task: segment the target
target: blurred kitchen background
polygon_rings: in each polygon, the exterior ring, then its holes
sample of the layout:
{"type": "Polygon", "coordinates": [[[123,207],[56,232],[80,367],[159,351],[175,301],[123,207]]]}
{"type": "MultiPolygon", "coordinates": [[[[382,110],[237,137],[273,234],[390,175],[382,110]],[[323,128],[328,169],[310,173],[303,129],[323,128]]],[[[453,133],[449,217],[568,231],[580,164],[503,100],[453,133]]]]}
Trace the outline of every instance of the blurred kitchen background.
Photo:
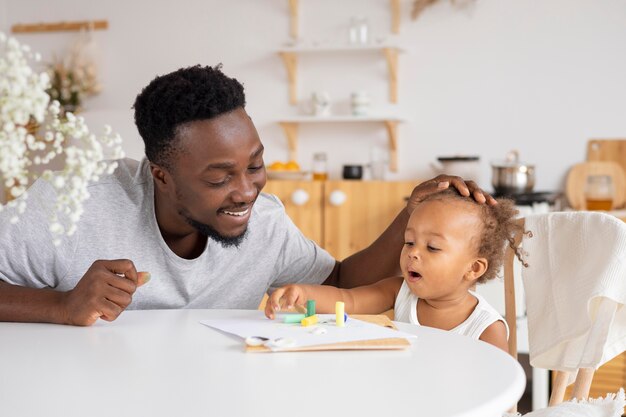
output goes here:
{"type": "MultiPolygon", "coordinates": [[[[94,31],[101,93],[85,100],[82,112],[93,131],[106,123],[122,134],[127,155],[139,159],[144,148],[133,123],[131,107],[136,95],[152,78],[184,66],[225,64],[222,70],[245,84],[248,109],[266,146],[266,163],[290,160],[287,141],[278,121],[309,114],[313,92],[327,92],[331,116],[351,115],[351,94],[365,92],[369,116],[404,120],[397,127],[397,172],[386,172],[386,180],[427,179],[436,173],[431,165],[439,156],[479,156],[478,177],[484,188],[491,189],[491,161],[502,161],[509,150],[517,149],[522,161],[535,166],[536,190],[563,190],[566,173],[572,165],[585,160],[587,141],[592,138],[614,138],[626,135],[626,3],[622,0],[544,0],[537,2],[517,0],[439,0],[411,19],[413,0],[240,0],[126,1],[88,2],[77,0],[0,0],[0,30],[10,34],[12,25],[62,21],[107,20],[109,29],[94,31]],[[402,49],[397,61],[397,104],[390,101],[390,73],[382,50],[326,52],[322,49],[350,44],[350,27],[356,18],[366,21],[368,45],[392,45],[402,49]],[[318,52],[297,54],[297,104],[290,104],[288,72],[278,51],[292,46],[321,48],[318,52]],[[293,8],[294,3],[299,37],[290,36],[293,8]],[[392,33],[394,4],[399,8],[398,33],[392,33]]],[[[326,152],[330,178],[341,178],[343,164],[368,165],[374,152],[387,151],[389,138],[383,123],[328,123],[299,124],[296,160],[303,171],[311,170],[314,153],[326,152]]],[[[49,61],[64,54],[78,34],[74,32],[14,34],[49,61]]]]}

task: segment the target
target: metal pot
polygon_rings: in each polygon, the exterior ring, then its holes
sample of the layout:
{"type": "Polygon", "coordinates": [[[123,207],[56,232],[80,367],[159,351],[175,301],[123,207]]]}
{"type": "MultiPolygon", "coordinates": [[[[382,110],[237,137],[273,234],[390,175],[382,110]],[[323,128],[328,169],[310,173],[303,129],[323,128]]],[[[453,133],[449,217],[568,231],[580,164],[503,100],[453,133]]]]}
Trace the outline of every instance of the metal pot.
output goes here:
{"type": "Polygon", "coordinates": [[[513,150],[507,154],[505,161],[497,162],[492,162],[492,183],[496,195],[514,195],[531,192],[535,184],[535,170],[534,165],[523,164],[519,160],[519,151],[513,150]]]}

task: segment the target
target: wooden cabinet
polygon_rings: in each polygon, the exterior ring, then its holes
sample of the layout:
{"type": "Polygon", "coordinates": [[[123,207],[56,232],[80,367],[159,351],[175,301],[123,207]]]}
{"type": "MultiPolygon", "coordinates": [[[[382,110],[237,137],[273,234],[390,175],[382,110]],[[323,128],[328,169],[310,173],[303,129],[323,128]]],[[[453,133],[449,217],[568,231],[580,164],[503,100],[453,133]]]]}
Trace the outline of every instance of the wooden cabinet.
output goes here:
{"type": "Polygon", "coordinates": [[[353,181],[327,181],[324,187],[324,248],[337,258],[342,259],[368,246],[380,235],[406,205],[406,200],[418,181],[398,182],[374,181],[369,182],[353,181]],[[344,195],[345,200],[340,204],[336,204],[334,197],[344,195]]]}
{"type": "Polygon", "coordinates": [[[322,217],[323,195],[323,182],[316,181],[269,180],[262,192],[276,195],[284,205],[287,213],[292,220],[298,227],[304,235],[313,240],[321,246],[323,243],[323,228],[322,217]],[[306,201],[298,201],[298,196],[297,192],[309,199],[306,201]]]}
{"type": "Polygon", "coordinates": [[[417,184],[419,180],[394,182],[386,181],[276,181],[269,181],[263,191],[278,196],[285,206],[287,213],[304,234],[315,241],[337,259],[341,260],[371,244],[386,228],[406,205],[406,199],[417,184]],[[309,198],[304,202],[303,190],[309,198]]]}

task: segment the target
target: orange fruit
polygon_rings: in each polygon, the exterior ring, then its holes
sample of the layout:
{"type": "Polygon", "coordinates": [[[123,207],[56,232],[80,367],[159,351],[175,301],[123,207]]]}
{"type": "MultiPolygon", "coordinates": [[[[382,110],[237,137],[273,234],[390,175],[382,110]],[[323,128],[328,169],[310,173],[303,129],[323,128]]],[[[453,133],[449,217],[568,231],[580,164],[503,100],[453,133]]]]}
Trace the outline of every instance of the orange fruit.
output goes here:
{"type": "Polygon", "coordinates": [[[286,170],[286,164],[282,162],[278,161],[274,161],[269,167],[270,171],[271,170],[279,171],[286,170]]]}
{"type": "Polygon", "coordinates": [[[289,171],[299,171],[300,169],[300,168],[299,164],[295,161],[290,161],[285,165],[285,169],[289,171]]]}

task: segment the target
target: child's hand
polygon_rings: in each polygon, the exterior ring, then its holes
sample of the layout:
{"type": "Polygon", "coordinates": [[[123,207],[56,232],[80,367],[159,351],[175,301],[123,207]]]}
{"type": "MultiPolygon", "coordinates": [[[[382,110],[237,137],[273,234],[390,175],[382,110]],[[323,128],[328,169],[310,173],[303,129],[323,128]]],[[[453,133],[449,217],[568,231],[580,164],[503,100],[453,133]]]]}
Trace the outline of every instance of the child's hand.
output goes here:
{"type": "Polygon", "coordinates": [[[265,309],[265,313],[268,318],[274,319],[275,312],[284,309],[288,309],[292,308],[296,305],[305,305],[307,300],[305,291],[303,287],[296,285],[288,285],[278,289],[273,292],[267,301],[265,309]]]}

